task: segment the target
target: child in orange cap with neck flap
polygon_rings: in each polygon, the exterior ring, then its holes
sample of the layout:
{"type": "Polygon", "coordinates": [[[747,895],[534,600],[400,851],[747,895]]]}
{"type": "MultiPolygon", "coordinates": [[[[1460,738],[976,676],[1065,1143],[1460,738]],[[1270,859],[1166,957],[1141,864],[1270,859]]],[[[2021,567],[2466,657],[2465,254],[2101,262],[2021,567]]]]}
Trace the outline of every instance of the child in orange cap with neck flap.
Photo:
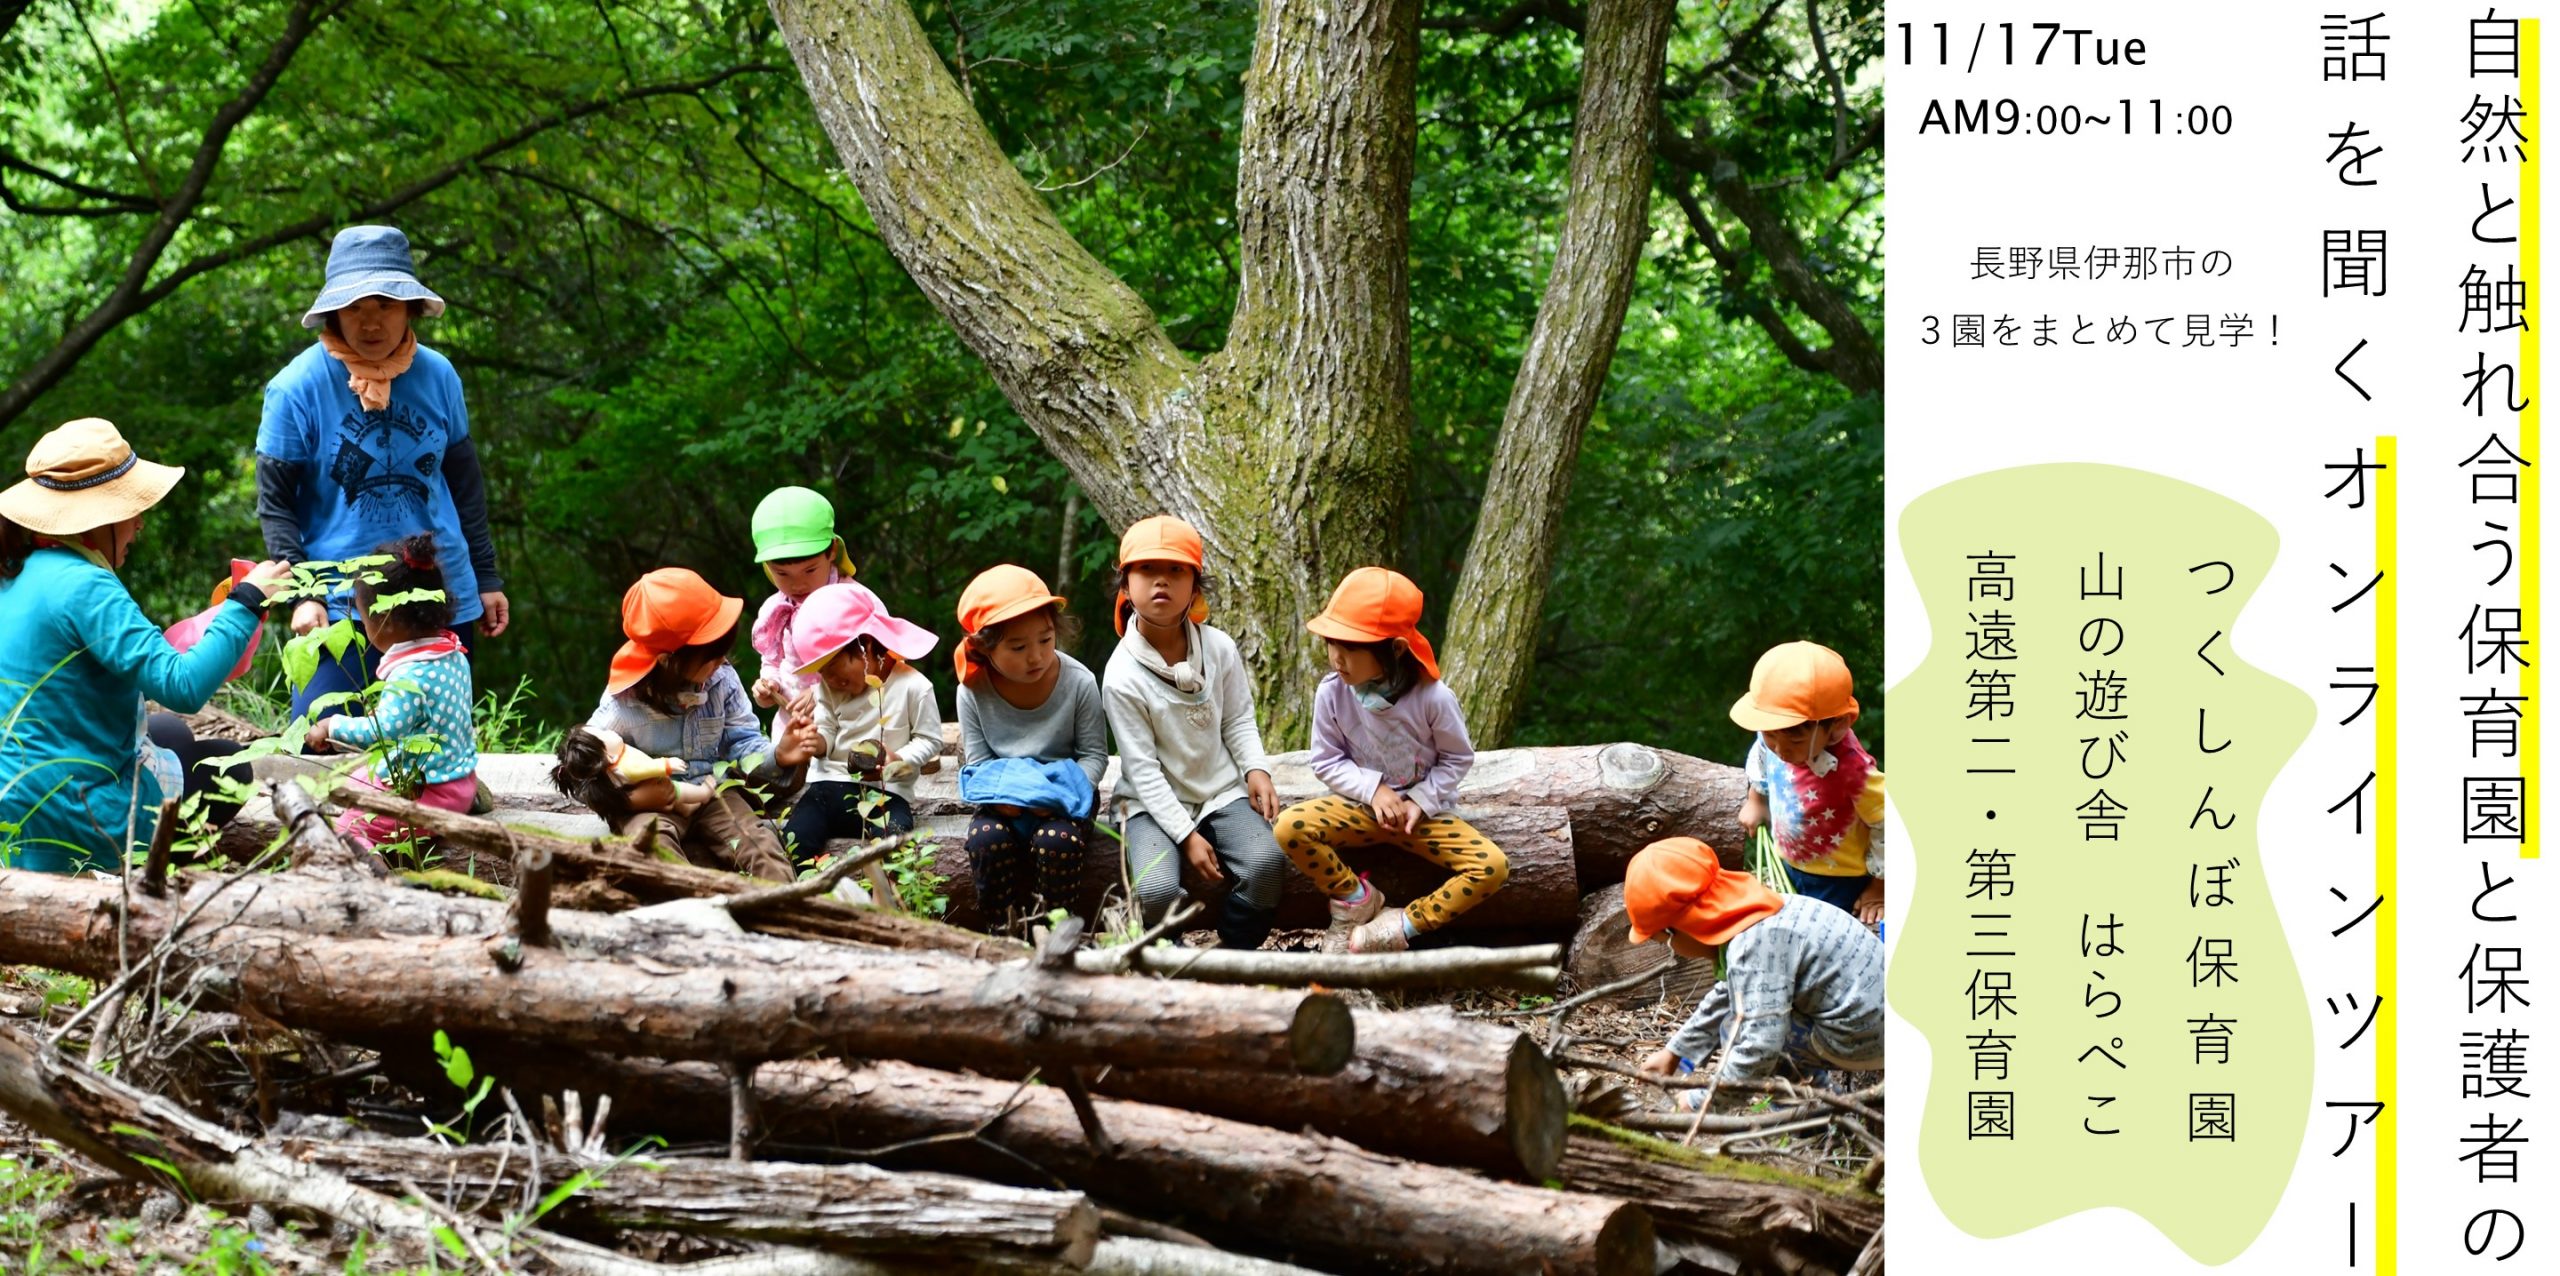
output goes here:
{"type": "Polygon", "coordinates": [[[1331,672],[1319,683],[1314,700],[1311,767],[1332,793],[1287,808],[1274,826],[1284,854],[1327,895],[1335,927],[1348,930],[1347,947],[1354,953],[1399,951],[1490,897],[1508,881],[1507,857],[1491,840],[1452,813],[1458,788],[1475,754],[1456,697],[1441,683],[1433,649],[1418,629],[1425,598],[1412,580],[1384,567],[1363,567],[1348,574],[1308,629],[1326,641],[1331,672]],[[1383,845],[1420,857],[1453,872],[1440,888],[1390,913],[1380,892],[1343,862],[1340,850],[1383,845]]]}
{"type": "Polygon", "coordinates": [[[1271,931],[1289,868],[1268,823],[1280,810],[1258,727],[1249,675],[1233,638],[1206,622],[1210,611],[1204,589],[1205,547],[1197,530],[1178,518],[1162,515],[1136,521],[1122,537],[1115,619],[1123,634],[1101,677],[1104,703],[1120,753],[1125,852],[1143,918],[1152,926],[1168,912],[1183,893],[1181,874],[1186,866],[1205,892],[1226,883],[1216,923],[1222,948],[1258,949],[1271,931]]]}
{"type": "Polygon", "coordinates": [[[1678,837],[1649,844],[1629,862],[1624,889],[1633,944],[1667,935],[1676,955],[1715,958],[1719,980],[1680,1029],[1640,1066],[1659,1076],[1703,1065],[1724,1046],[1715,1076],[1733,1080],[1767,1076],[1784,1056],[1809,1069],[1876,1070],[1883,1066],[1884,945],[1846,912],[1805,896],[1779,896],[1747,872],[1724,869],[1712,849],[1694,838],[1678,837]]]}
{"type": "Polygon", "coordinates": [[[1847,663],[1836,651],[1812,642],[1790,642],[1771,649],[1756,663],[1749,691],[1730,710],[1733,722],[1756,733],[1745,766],[1749,790],[1738,819],[1747,831],[1768,826],[1795,891],[1851,912],[1863,925],[1880,925],[1884,914],[1884,773],[1850,730],[1860,713],[1847,663]]]}

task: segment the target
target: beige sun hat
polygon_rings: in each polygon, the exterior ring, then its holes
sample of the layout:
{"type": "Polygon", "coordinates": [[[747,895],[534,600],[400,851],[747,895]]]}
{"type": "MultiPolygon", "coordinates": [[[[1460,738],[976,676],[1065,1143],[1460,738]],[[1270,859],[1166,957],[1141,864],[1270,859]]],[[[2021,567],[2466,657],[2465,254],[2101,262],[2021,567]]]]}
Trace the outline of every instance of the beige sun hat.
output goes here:
{"type": "Polygon", "coordinates": [[[25,470],[28,477],[0,494],[0,515],[30,531],[50,535],[74,535],[117,523],[146,511],[161,501],[185,474],[185,469],[140,459],[113,424],[97,417],[67,422],[41,437],[28,454],[25,470]]]}

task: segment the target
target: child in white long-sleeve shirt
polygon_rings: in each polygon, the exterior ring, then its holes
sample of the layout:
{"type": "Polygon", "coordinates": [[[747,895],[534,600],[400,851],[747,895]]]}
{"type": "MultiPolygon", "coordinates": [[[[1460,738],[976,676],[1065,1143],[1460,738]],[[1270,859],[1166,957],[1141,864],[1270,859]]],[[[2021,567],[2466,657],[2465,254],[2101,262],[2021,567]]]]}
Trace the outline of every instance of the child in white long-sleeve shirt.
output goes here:
{"type": "Polygon", "coordinates": [[[1205,554],[1198,532],[1179,519],[1160,515],[1133,524],[1120,545],[1121,585],[1114,615],[1124,635],[1103,673],[1104,702],[1121,755],[1125,846],[1142,914],[1151,925],[1180,897],[1183,867],[1208,884],[1232,879],[1217,924],[1222,947],[1257,948],[1269,934],[1289,868],[1270,827],[1279,807],[1255,718],[1248,676],[1232,638],[1205,623],[1207,609],[1199,585],[1205,554]]]}

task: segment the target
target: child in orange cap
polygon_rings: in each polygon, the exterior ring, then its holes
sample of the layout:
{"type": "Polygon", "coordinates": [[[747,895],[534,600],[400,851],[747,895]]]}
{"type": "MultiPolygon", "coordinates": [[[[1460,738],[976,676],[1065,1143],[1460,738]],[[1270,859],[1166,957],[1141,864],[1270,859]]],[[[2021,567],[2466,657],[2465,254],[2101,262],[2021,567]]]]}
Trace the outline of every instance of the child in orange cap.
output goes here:
{"type": "Polygon", "coordinates": [[[1058,908],[1079,912],[1095,794],[1108,768],[1109,748],[1101,692],[1093,672],[1060,647],[1072,628],[1066,602],[1028,568],[1004,563],[980,573],[964,590],[956,616],[966,636],[954,652],[958,678],[954,704],[961,733],[964,799],[977,781],[1008,759],[1040,764],[1073,762],[1073,767],[1042,767],[1053,788],[1081,780],[1081,792],[1023,793],[1021,801],[989,801],[975,807],[965,844],[983,923],[993,934],[1015,929],[1025,919],[1058,908]]]}
{"type": "Polygon", "coordinates": [[[1433,649],[1418,630],[1424,595],[1410,579],[1384,567],[1362,567],[1348,574],[1307,628],[1326,641],[1330,671],[1315,690],[1311,767],[1332,793],[1283,810],[1275,828],[1282,850],[1327,896],[1335,925],[1352,927],[1347,946],[1355,953],[1403,951],[1417,938],[1480,904],[1507,882],[1507,859],[1497,845],[1449,812],[1474,755],[1460,705],[1439,678],[1433,649]],[[1445,885],[1387,914],[1382,894],[1344,864],[1338,852],[1353,847],[1382,845],[1413,854],[1454,872],[1445,885]]]}
{"type": "Polygon", "coordinates": [[[676,803],[655,811],[637,811],[615,797],[611,741],[656,758],[682,760],[692,780],[712,780],[720,763],[754,763],[746,779],[796,791],[818,741],[806,714],[786,714],[780,742],[765,737],[744,686],[728,663],[745,602],[721,594],[690,569],[664,568],[647,573],[626,592],[621,608],[626,641],[612,659],[606,688],[588,722],[563,738],[554,783],[636,837],[640,821],[652,821],[657,844],[679,846],[695,861],[785,883],[795,875],[778,836],[735,786],[721,786],[689,813],[676,803]]]}
{"type": "Polygon", "coordinates": [[[1850,729],[1860,713],[1846,661],[1832,649],[1810,642],[1790,642],[1771,649],[1756,663],[1749,691],[1730,710],[1734,722],[1756,733],[1745,767],[1749,790],[1738,818],[1747,832],[1768,824],[1796,891],[1848,911],[1867,925],[1880,925],[1884,910],[1884,774],[1850,729]]]}
{"type": "Polygon", "coordinates": [[[1159,921],[1182,894],[1181,871],[1186,865],[1204,883],[1230,882],[1216,925],[1222,947],[1252,949],[1267,939],[1289,868],[1270,827],[1280,809],[1256,721],[1249,677],[1233,639],[1209,624],[1202,579],[1205,550],[1197,531],[1178,518],[1158,515],[1133,524],[1122,539],[1115,619],[1123,634],[1103,673],[1104,701],[1120,751],[1125,854],[1135,874],[1135,893],[1147,923],[1159,921]]]}
{"type": "Polygon", "coordinates": [[[1809,1068],[1872,1070],[1883,1067],[1884,948],[1844,911],[1803,896],[1777,896],[1749,873],[1723,869],[1713,850],[1695,838],[1677,837],[1649,844],[1630,861],[1624,885],[1633,943],[1645,943],[1667,932],[1674,952],[1684,957],[1715,957],[1719,979],[1684,1025],[1640,1067],[1659,1076],[1703,1064],[1721,1042],[1725,1048],[1715,1075],[1726,1080],[1766,1076],[1784,1055],[1809,1068]]]}

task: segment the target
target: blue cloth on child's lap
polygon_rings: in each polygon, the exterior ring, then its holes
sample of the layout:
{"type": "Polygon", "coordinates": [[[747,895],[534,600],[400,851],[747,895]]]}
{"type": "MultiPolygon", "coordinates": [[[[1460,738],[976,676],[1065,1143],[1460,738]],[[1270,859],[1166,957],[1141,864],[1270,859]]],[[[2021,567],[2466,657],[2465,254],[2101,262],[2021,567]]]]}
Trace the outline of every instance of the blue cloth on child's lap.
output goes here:
{"type": "MultiPolygon", "coordinates": [[[[347,367],[314,341],[267,384],[256,452],[301,468],[299,523],[304,555],[313,561],[337,561],[372,554],[383,544],[421,532],[433,532],[457,628],[482,615],[478,583],[443,466],[447,451],[470,435],[461,382],[446,357],[420,343],[409,370],[392,380],[388,406],[366,412],[347,383],[347,367]]],[[[331,600],[332,619],[353,615],[350,593],[343,585],[331,600]]]]}
{"type": "Polygon", "coordinates": [[[962,767],[958,779],[961,800],[980,807],[1002,805],[1059,813],[1082,820],[1093,814],[1096,798],[1095,789],[1084,769],[1074,759],[1043,760],[1021,757],[997,757],[962,767]]]}

